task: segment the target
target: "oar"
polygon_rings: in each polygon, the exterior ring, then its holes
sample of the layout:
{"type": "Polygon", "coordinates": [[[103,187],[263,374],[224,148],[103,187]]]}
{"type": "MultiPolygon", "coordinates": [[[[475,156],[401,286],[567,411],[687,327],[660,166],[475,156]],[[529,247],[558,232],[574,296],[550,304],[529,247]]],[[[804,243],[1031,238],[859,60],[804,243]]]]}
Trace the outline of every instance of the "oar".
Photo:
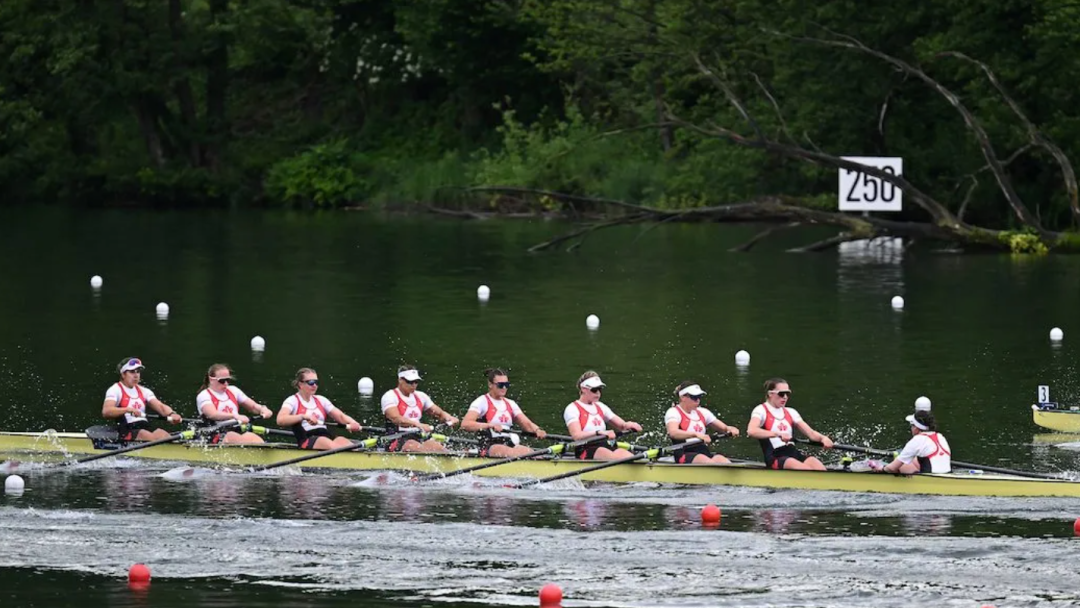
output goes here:
{"type": "Polygon", "coordinates": [[[647,459],[654,460],[662,454],[685,448],[702,442],[700,439],[694,438],[684,443],[654,448],[629,457],[605,462],[584,468],[552,476],[527,481],[510,487],[519,489],[533,485],[554,481],[570,477],[582,475],[591,472],[640,460],[647,459]]]}
{"type": "Polygon", "coordinates": [[[605,437],[596,436],[567,444],[563,443],[557,444],[544,449],[540,449],[521,455],[509,457],[445,473],[441,472],[428,473],[415,476],[414,481],[426,481],[434,479],[451,477],[501,465],[520,460],[547,455],[559,455],[568,449],[573,449],[586,444],[606,439],[605,437]]]}
{"type": "Polygon", "coordinates": [[[252,472],[259,472],[299,463],[343,452],[352,451],[362,451],[371,449],[378,446],[381,443],[402,437],[417,434],[417,429],[384,436],[371,438],[361,441],[353,442],[348,445],[321,451],[316,451],[312,453],[263,466],[255,467],[249,470],[252,472]]]}
{"type": "MultiPolygon", "coordinates": [[[[544,438],[544,440],[548,440],[564,442],[574,442],[575,440],[572,436],[566,435],[547,433],[544,438]]],[[[512,429],[505,431],[498,431],[496,432],[512,433],[516,433],[524,436],[537,437],[536,433],[531,432],[518,429],[512,429]]],[[[620,437],[626,435],[635,433],[638,431],[616,431],[616,437],[620,437]]],[[[604,437],[599,435],[596,437],[604,437]]]]}
{"type": "MultiPolygon", "coordinates": [[[[241,423],[237,422],[239,428],[233,430],[240,433],[247,432],[252,432],[259,435],[267,435],[295,437],[295,434],[291,431],[250,424],[253,422],[265,419],[261,416],[249,416],[249,423],[241,423]]],[[[163,420],[168,418],[159,414],[148,413],[145,417],[149,419],[163,420]]],[[[207,428],[205,427],[196,427],[199,428],[207,428]]]]}
{"type": "Polygon", "coordinates": [[[69,466],[88,462],[110,457],[182,440],[190,440],[200,436],[209,435],[238,425],[237,420],[230,420],[214,426],[201,429],[187,430],[172,434],[168,437],[139,444],[131,445],[106,452],[101,454],[97,454],[72,461],[61,463],[57,466],[69,466]]]}
{"type": "MultiPolygon", "coordinates": [[[[951,460],[951,464],[961,468],[976,469],[994,473],[998,473],[1039,479],[1064,480],[1061,476],[984,465],[951,460]]],[[[893,452],[864,447],[833,443],[833,448],[845,451],[892,458],[896,454],[893,452]]],[[[811,445],[821,446],[821,442],[814,442],[801,438],[796,438],[795,441],[811,445]]]]}

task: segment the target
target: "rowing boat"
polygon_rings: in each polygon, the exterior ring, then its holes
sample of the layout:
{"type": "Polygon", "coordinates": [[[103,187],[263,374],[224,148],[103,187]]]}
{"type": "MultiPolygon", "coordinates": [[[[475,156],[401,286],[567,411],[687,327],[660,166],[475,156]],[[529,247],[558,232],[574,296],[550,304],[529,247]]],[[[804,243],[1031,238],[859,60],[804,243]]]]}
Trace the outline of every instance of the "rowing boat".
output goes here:
{"type": "MultiPolygon", "coordinates": [[[[1052,479],[1037,479],[975,471],[907,476],[833,470],[823,472],[772,470],[759,463],[738,463],[726,465],[679,465],[661,461],[652,463],[633,463],[606,468],[582,475],[583,480],[620,483],[647,482],[669,484],[740,486],[760,488],[968,496],[1045,497],[1080,497],[1080,482],[1052,479]]],[[[312,452],[280,444],[242,445],[209,445],[198,443],[173,443],[151,447],[124,455],[134,458],[228,466],[264,466],[312,452]]],[[[467,454],[412,454],[377,452],[342,452],[313,460],[312,465],[319,468],[346,470],[397,470],[413,472],[450,472],[481,463],[487,459],[467,454]]],[[[84,433],[64,433],[50,430],[42,433],[0,432],[0,453],[19,459],[39,455],[66,456],[99,453],[84,433]]],[[[522,460],[474,472],[478,476],[536,478],[583,469],[596,463],[569,458],[522,460]]]]}
{"type": "Polygon", "coordinates": [[[1036,405],[1032,405],[1033,420],[1035,424],[1041,427],[1056,431],[1076,433],[1080,431],[1080,408],[1061,409],[1053,408],[1041,408],[1036,405]]]}

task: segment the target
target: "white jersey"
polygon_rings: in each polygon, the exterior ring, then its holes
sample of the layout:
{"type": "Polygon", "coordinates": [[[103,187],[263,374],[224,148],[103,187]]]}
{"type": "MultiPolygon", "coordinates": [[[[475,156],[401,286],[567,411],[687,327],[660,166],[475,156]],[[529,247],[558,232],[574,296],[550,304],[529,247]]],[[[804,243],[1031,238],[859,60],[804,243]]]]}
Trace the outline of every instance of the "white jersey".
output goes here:
{"type": "Polygon", "coordinates": [[[208,404],[213,404],[219,413],[231,415],[235,415],[240,413],[239,406],[250,399],[242,390],[235,386],[228,386],[225,392],[220,392],[212,391],[208,388],[201,391],[196,398],[196,406],[199,414],[205,415],[203,409],[208,404]]]}
{"type": "MultiPolygon", "coordinates": [[[[396,388],[388,391],[381,397],[381,406],[384,416],[391,409],[396,407],[400,415],[405,419],[417,421],[421,420],[423,412],[432,408],[435,404],[427,394],[416,389],[407,398],[396,388]]],[[[416,427],[406,426],[398,426],[399,431],[407,431],[416,427]]]]}
{"type": "Polygon", "coordinates": [[[313,395],[311,401],[304,401],[298,393],[286,398],[282,405],[282,408],[288,408],[290,415],[304,415],[311,412],[318,419],[318,424],[311,424],[305,420],[300,423],[305,431],[310,431],[317,428],[325,428],[325,422],[331,412],[333,412],[336,408],[329,399],[317,395],[313,395]]]}
{"type": "Polygon", "coordinates": [[[128,388],[120,383],[115,383],[106,391],[105,401],[114,400],[117,407],[126,408],[134,408],[139,410],[138,415],[129,413],[124,414],[125,422],[129,424],[147,419],[146,414],[149,402],[156,398],[154,392],[148,388],[138,385],[133,388],[128,388]]]}
{"type": "Polygon", "coordinates": [[[615,417],[614,412],[607,406],[599,401],[591,405],[587,405],[578,400],[568,405],[564,410],[564,421],[568,427],[571,422],[578,422],[582,431],[594,433],[598,431],[607,431],[606,421],[615,417]]]}
{"type": "Polygon", "coordinates": [[[495,399],[486,394],[478,397],[470,404],[468,410],[477,413],[479,420],[504,425],[508,427],[513,423],[514,419],[521,415],[522,411],[516,402],[508,398],[502,399],[495,399]]]}
{"type": "Polygon", "coordinates": [[[691,412],[687,412],[677,405],[668,409],[664,417],[664,425],[674,422],[679,424],[679,429],[693,433],[705,433],[708,426],[717,420],[716,416],[711,413],[708,409],[701,407],[697,407],[691,412]]]}
{"type": "MultiPolygon", "coordinates": [[[[761,421],[762,428],[769,431],[792,438],[794,437],[794,426],[804,421],[795,409],[788,407],[775,407],[762,403],[755,407],[750,418],[756,418],[761,421]]],[[[779,448],[792,443],[792,441],[784,441],[776,437],[768,439],[773,448],[779,448]]]]}
{"type": "Polygon", "coordinates": [[[920,458],[928,458],[931,466],[931,473],[947,473],[951,471],[951,449],[945,437],[939,433],[923,432],[911,438],[899,454],[898,460],[907,465],[920,458]]]}

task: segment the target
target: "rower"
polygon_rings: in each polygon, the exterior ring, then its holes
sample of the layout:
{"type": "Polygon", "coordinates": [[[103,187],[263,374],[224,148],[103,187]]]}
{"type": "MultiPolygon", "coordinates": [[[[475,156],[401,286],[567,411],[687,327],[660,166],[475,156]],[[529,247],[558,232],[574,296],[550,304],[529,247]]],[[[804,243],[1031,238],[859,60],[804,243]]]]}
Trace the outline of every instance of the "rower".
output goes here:
{"type": "Polygon", "coordinates": [[[488,392],[473,401],[461,422],[461,430],[478,433],[480,437],[480,455],[501,458],[524,455],[534,451],[529,447],[521,444],[517,434],[504,432],[515,422],[526,432],[542,440],[547,434],[526,416],[516,402],[506,396],[511,384],[505,371],[493,367],[484,372],[488,382],[488,392]]]}
{"type": "MultiPolygon", "coordinates": [[[[415,428],[429,434],[433,430],[432,426],[421,422],[422,414],[427,413],[451,427],[458,422],[458,418],[446,412],[436,405],[428,394],[416,389],[422,377],[414,366],[405,364],[398,368],[398,386],[386,392],[381,398],[381,408],[386,419],[388,433],[397,433],[410,431],[415,428]]],[[[446,448],[434,439],[422,440],[403,437],[396,439],[387,446],[387,450],[393,452],[447,452],[446,448]]]]}
{"type": "Polygon", "coordinates": [[[747,436],[759,440],[763,449],[765,464],[772,469],[805,470],[826,471],[824,464],[815,457],[807,456],[798,450],[793,442],[793,433],[796,428],[812,441],[819,442],[828,450],[834,446],[830,438],[814,430],[806,423],[795,409],[787,407],[792,392],[788,383],[780,378],[773,378],[765,382],[766,400],[753,409],[747,430],[747,436]]]}
{"type": "Polygon", "coordinates": [[[326,419],[331,419],[343,425],[351,432],[360,432],[363,427],[351,417],[338,408],[328,399],[315,394],[318,389],[319,379],[314,369],[304,367],[298,370],[291,384],[298,392],[284,400],[276,418],[277,424],[282,427],[292,427],[298,446],[302,449],[324,450],[348,446],[352,443],[345,437],[335,437],[326,425],[326,419]]]}
{"type": "Polygon", "coordinates": [[[609,441],[605,443],[601,441],[593,442],[577,447],[574,455],[580,459],[607,460],[632,457],[632,453],[625,449],[615,447],[614,440],[616,436],[615,432],[607,428],[608,421],[616,430],[625,431],[641,432],[642,428],[637,422],[625,421],[600,400],[605,385],[596,371],[587,371],[578,380],[579,398],[564,408],[564,421],[574,442],[596,436],[606,436],[609,441]]]}
{"type": "MultiPolygon", "coordinates": [[[[196,397],[196,406],[199,413],[201,426],[211,426],[227,420],[236,420],[243,425],[251,421],[239,411],[242,406],[254,414],[268,419],[273,415],[270,409],[256,402],[245,394],[240,388],[231,383],[235,381],[230,368],[226,364],[215,363],[208,369],[199,392],[196,397]]],[[[209,438],[209,443],[257,444],[264,443],[263,438],[252,432],[225,431],[216,433],[209,438]]]]}
{"type": "Polygon", "coordinates": [[[678,464],[723,464],[731,462],[722,455],[712,453],[708,445],[712,441],[707,429],[712,429],[735,437],[739,435],[739,431],[736,427],[725,424],[710,411],[700,405],[703,396],[707,394],[696,382],[686,380],[676,387],[675,394],[679,401],[667,410],[664,420],[668,434],[674,444],[679,444],[695,437],[702,441],[671,453],[678,464]]]}
{"type": "Polygon", "coordinates": [[[169,406],[159,400],[152,390],[140,385],[141,373],[145,368],[139,358],[129,357],[122,360],[117,367],[121,380],[107,390],[102,408],[102,416],[107,419],[118,420],[119,441],[149,441],[169,438],[170,434],[163,429],[151,430],[145,413],[148,407],[167,418],[168,422],[175,424],[182,422],[182,417],[169,406]]]}
{"type": "Polygon", "coordinates": [[[951,473],[951,453],[949,444],[945,437],[937,432],[937,427],[933,414],[928,410],[919,410],[904,419],[911,425],[912,438],[893,461],[880,470],[883,472],[909,475],[917,473],[951,473]]]}

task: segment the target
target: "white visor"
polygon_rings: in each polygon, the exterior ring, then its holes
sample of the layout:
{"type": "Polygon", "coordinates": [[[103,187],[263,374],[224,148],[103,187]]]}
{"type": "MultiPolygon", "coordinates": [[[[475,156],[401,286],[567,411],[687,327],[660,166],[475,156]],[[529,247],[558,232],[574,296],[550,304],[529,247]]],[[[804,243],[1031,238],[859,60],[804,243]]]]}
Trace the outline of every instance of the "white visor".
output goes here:
{"type": "Polygon", "coordinates": [[[916,420],[914,415],[909,415],[904,419],[919,430],[926,431],[930,428],[916,420]]]}
{"type": "Polygon", "coordinates": [[[130,358],[124,365],[120,367],[120,373],[131,371],[144,369],[146,367],[141,363],[141,359],[137,358],[130,358]]]}
{"type": "Polygon", "coordinates": [[[678,392],[679,396],[689,395],[690,396],[699,396],[707,394],[699,385],[695,384],[687,387],[683,389],[678,392]]]}
{"type": "Polygon", "coordinates": [[[398,377],[407,381],[417,381],[422,379],[417,369],[409,369],[398,373],[398,377]]]}
{"type": "Polygon", "coordinates": [[[592,376],[583,381],[580,385],[583,388],[590,389],[602,387],[606,386],[602,381],[599,376],[592,376]]]}

